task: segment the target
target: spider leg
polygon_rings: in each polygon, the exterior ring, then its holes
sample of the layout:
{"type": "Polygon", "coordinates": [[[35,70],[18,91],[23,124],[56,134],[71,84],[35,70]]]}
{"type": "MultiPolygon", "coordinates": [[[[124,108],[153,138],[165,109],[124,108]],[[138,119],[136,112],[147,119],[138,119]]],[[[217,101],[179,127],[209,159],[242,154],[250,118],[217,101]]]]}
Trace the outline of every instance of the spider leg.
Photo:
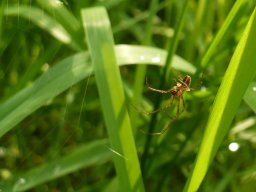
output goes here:
{"type": "Polygon", "coordinates": [[[146,115],[151,115],[158,112],[165,111],[172,106],[171,105],[171,104],[168,105],[163,107],[152,111],[146,111],[140,110],[136,107],[132,105],[134,109],[135,108],[138,112],[140,112],[146,115]]]}
{"type": "MultiPolygon", "coordinates": [[[[174,98],[174,97],[172,94],[170,98],[170,103],[167,105],[158,109],[151,111],[144,111],[137,108],[136,106],[132,105],[131,106],[137,111],[146,115],[151,115],[158,112],[165,111],[169,108],[170,108],[173,102],[174,98]]],[[[169,115],[167,116],[171,119],[169,115]]]]}
{"type": "Polygon", "coordinates": [[[167,126],[163,128],[160,132],[154,132],[152,133],[146,132],[142,129],[140,129],[142,133],[143,132],[145,134],[156,136],[154,135],[161,135],[165,133],[170,127],[173,122],[178,118],[176,117],[172,119],[171,120],[167,125],[167,126]]]}
{"type": "Polygon", "coordinates": [[[178,78],[179,83],[180,82],[183,83],[183,79],[180,75],[178,78]]]}
{"type": "Polygon", "coordinates": [[[178,117],[180,112],[180,96],[178,96],[177,99],[177,108],[176,117],[178,117]]]}
{"type": "Polygon", "coordinates": [[[166,111],[166,109],[167,109],[172,106],[174,99],[174,97],[175,96],[171,95],[170,100],[170,102],[168,106],[169,106],[169,107],[164,110],[160,110],[163,111],[170,120],[172,120],[172,118],[166,111]]]}
{"type": "Polygon", "coordinates": [[[164,94],[166,94],[170,92],[170,90],[162,90],[156,89],[152,87],[148,86],[148,90],[149,89],[152,91],[164,94]]]}
{"type": "Polygon", "coordinates": [[[170,105],[172,105],[174,99],[174,95],[171,95],[170,100],[170,105]]]}
{"type": "MultiPolygon", "coordinates": [[[[169,105],[166,106],[155,110],[154,111],[146,112],[147,111],[141,112],[147,115],[151,115],[151,114],[163,111],[165,111],[169,108],[170,108],[173,102],[174,98],[173,94],[172,96],[171,94],[170,101],[169,105]]],[[[171,119],[169,115],[167,116],[171,119]]]]}
{"type": "Polygon", "coordinates": [[[146,80],[146,84],[149,90],[150,89],[152,91],[160,93],[165,94],[170,92],[170,90],[164,90],[156,89],[148,85],[147,78],[146,80]]]}
{"type": "Polygon", "coordinates": [[[185,102],[182,94],[181,96],[183,107],[182,113],[184,110],[185,112],[185,102]]]}
{"type": "Polygon", "coordinates": [[[178,79],[178,82],[182,84],[183,86],[187,87],[187,85],[188,84],[184,83],[183,79],[178,79]]]}

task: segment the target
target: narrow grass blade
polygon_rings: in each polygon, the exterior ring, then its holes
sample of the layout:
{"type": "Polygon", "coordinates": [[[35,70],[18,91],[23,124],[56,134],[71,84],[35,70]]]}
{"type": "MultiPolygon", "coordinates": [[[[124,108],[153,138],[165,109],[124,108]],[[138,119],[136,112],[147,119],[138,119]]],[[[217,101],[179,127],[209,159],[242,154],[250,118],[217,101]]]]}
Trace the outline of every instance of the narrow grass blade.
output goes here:
{"type": "Polygon", "coordinates": [[[185,49],[185,58],[189,60],[191,60],[194,58],[195,46],[196,45],[197,45],[198,38],[200,35],[200,33],[204,33],[203,32],[206,27],[204,26],[208,23],[205,21],[209,15],[210,14],[214,13],[211,11],[209,11],[213,4],[212,3],[210,0],[199,0],[197,4],[197,8],[195,14],[195,19],[193,28],[187,39],[186,44],[187,44],[184,49],[185,49]]]}
{"type": "Polygon", "coordinates": [[[124,93],[121,78],[116,60],[114,49],[114,43],[109,21],[105,8],[92,8],[90,9],[86,9],[82,11],[82,18],[87,37],[87,39],[91,56],[102,107],[110,142],[113,152],[113,157],[119,181],[120,190],[125,191],[144,191],[144,188],[138,159],[132,131],[131,125],[126,107],[124,93]]]}
{"type": "Polygon", "coordinates": [[[1,137],[23,119],[51,99],[74,84],[78,82],[90,74],[91,74],[92,70],[89,60],[89,54],[82,53],[66,59],[62,61],[43,75],[30,87],[24,89],[5,102],[0,106],[0,137],[1,137]]]}
{"type": "MultiPolygon", "coordinates": [[[[134,79],[133,88],[132,103],[136,105],[141,101],[144,84],[147,69],[147,65],[138,65],[136,68],[135,76],[134,79]]],[[[145,29],[144,34],[145,32],[142,42],[145,45],[151,45],[152,41],[153,29],[153,21],[155,17],[157,12],[157,8],[159,3],[158,0],[150,0],[149,7],[149,13],[148,17],[146,21],[145,29]]],[[[135,136],[136,134],[136,129],[138,120],[138,114],[136,113],[132,113],[134,114],[131,114],[132,124],[133,122],[132,126],[134,127],[135,136]]]]}
{"type": "Polygon", "coordinates": [[[41,28],[48,32],[54,37],[61,42],[69,45],[75,49],[79,50],[81,48],[72,39],[71,35],[57,22],[41,10],[35,7],[22,5],[18,5],[20,6],[11,6],[7,8],[3,11],[6,16],[16,16],[25,18],[32,22],[41,28]]]}
{"type": "Polygon", "coordinates": [[[3,191],[23,191],[28,190],[38,185],[48,181],[53,180],[62,176],[70,173],[85,167],[91,166],[91,165],[103,163],[111,159],[111,151],[106,147],[108,143],[106,139],[102,140],[98,140],[78,147],[68,155],[57,160],[39,166],[19,175],[16,175],[12,180],[7,182],[0,185],[3,191]]]}
{"type": "MultiPolygon", "coordinates": [[[[37,80],[35,81],[33,85],[24,89],[0,105],[0,137],[3,135],[26,117],[42,106],[48,101],[78,82],[93,73],[91,64],[88,53],[80,53],[69,57],[61,61],[51,68],[37,80]]],[[[117,60],[119,65],[135,64],[138,63],[143,64],[141,57],[144,57],[144,61],[148,64],[158,65],[163,66],[166,58],[166,51],[159,49],[150,47],[142,46],[118,45],[115,48],[117,60]]],[[[195,73],[195,68],[191,64],[177,56],[174,59],[174,67],[187,73],[195,73]]]]}
{"type": "Polygon", "coordinates": [[[177,22],[175,26],[175,30],[173,38],[170,41],[170,45],[168,49],[168,53],[164,67],[164,73],[163,71],[164,80],[162,80],[162,82],[160,86],[162,89],[166,82],[164,81],[168,80],[170,72],[169,69],[173,62],[173,59],[178,46],[178,45],[181,35],[182,30],[184,26],[187,10],[188,10],[189,0],[184,0],[180,14],[179,14],[177,22]]]}
{"type": "Polygon", "coordinates": [[[63,4],[61,1],[43,0],[37,0],[38,3],[52,15],[53,15],[56,20],[64,27],[69,31],[69,33],[73,34],[82,29],[82,27],[80,23],[78,21],[68,10],[63,4]]]}
{"type": "MultiPolygon", "coordinates": [[[[169,46],[168,47],[168,52],[164,67],[162,73],[162,77],[160,81],[159,89],[163,89],[165,85],[169,80],[170,74],[170,67],[173,62],[174,56],[178,46],[178,44],[185,21],[185,17],[188,9],[188,5],[189,1],[185,0],[183,1],[181,10],[178,16],[177,15],[178,19],[175,26],[175,30],[173,38],[168,42],[169,46]]],[[[152,139],[152,138],[149,134],[146,140],[144,150],[141,160],[141,165],[143,173],[144,174],[146,174],[146,170],[148,170],[147,166],[148,166],[146,162],[148,158],[150,146],[152,139]]],[[[146,130],[150,133],[156,132],[154,130],[155,126],[156,128],[157,118],[157,114],[159,113],[154,113],[151,118],[148,130],[146,130]]],[[[163,94],[158,95],[160,96],[156,96],[154,106],[154,110],[159,109],[162,101],[163,94]]]]}
{"type": "Polygon", "coordinates": [[[239,105],[247,88],[249,84],[253,79],[255,75],[256,71],[256,56],[255,52],[256,48],[256,8],[251,16],[243,35],[239,43],[231,60],[215,100],[213,106],[207,125],[206,129],[193,171],[185,187],[184,191],[192,192],[197,191],[202,181],[205,176],[208,169],[221,143],[228,131],[230,127],[231,122],[235,115],[239,105]]]}
{"type": "Polygon", "coordinates": [[[3,23],[4,10],[5,6],[4,8],[4,2],[2,2],[0,9],[0,43],[1,41],[0,46],[0,54],[1,56],[1,51],[3,44],[2,46],[3,42],[3,36],[2,38],[3,32],[3,27],[4,29],[3,25],[4,21],[3,23]]]}
{"type": "Polygon", "coordinates": [[[72,37],[72,39],[75,43],[81,49],[85,46],[83,42],[80,40],[84,38],[82,30],[82,26],[81,24],[71,12],[64,6],[63,2],[59,1],[47,0],[37,0],[38,3],[46,10],[51,14],[53,18],[57,20],[67,31],[72,37]]]}
{"type": "MultiPolygon", "coordinates": [[[[116,47],[115,45],[116,55],[118,63],[122,64],[126,63],[127,64],[132,64],[136,63],[162,66],[166,63],[167,51],[157,48],[145,46],[131,45],[117,45],[116,47]]],[[[196,68],[190,63],[182,58],[176,55],[174,55],[172,67],[180,71],[182,71],[188,74],[193,74],[196,72],[196,68]]]]}
{"type": "Polygon", "coordinates": [[[214,38],[212,42],[205,53],[201,61],[201,65],[202,67],[206,67],[209,63],[210,60],[214,54],[217,49],[217,47],[223,40],[226,34],[230,31],[232,23],[233,23],[238,14],[241,9],[241,7],[245,5],[248,2],[245,0],[237,0],[233,6],[233,7],[226,19],[223,25],[214,38]]]}

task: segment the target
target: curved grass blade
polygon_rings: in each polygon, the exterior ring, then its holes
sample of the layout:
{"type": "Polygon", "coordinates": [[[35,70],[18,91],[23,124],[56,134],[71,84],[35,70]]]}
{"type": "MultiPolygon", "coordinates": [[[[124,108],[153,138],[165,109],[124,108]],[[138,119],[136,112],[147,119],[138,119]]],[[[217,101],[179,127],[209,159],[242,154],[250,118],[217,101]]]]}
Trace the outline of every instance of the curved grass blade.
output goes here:
{"type": "Polygon", "coordinates": [[[144,187],[143,183],[138,159],[130,122],[128,112],[126,108],[124,92],[120,74],[116,60],[114,47],[114,43],[109,21],[105,8],[92,8],[88,9],[82,10],[82,18],[87,37],[88,44],[91,57],[100,98],[104,117],[109,137],[111,147],[113,151],[113,158],[119,181],[120,190],[125,191],[144,191],[144,187]]]}
{"type": "Polygon", "coordinates": [[[40,77],[32,86],[24,89],[5,102],[0,106],[0,137],[4,135],[8,131],[23,119],[51,99],[62,92],[92,73],[92,69],[89,60],[89,55],[85,53],[81,53],[63,60],[57,65],[52,68],[47,72],[40,77]]]}
{"type": "Polygon", "coordinates": [[[59,1],[47,0],[37,0],[37,1],[45,10],[51,14],[53,18],[57,20],[67,31],[72,37],[72,38],[74,41],[79,47],[81,50],[84,46],[85,47],[84,43],[80,40],[84,38],[81,24],[71,12],[64,6],[63,2],[59,1]]]}
{"type": "Polygon", "coordinates": [[[237,18],[239,14],[239,12],[242,8],[244,6],[248,3],[247,0],[237,0],[233,6],[232,10],[229,13],[223,25],[214,38],[212,42],[204,54],[200,64],[201,64],[202,67],[206,67],[209,63],[210,60],[214,54],[217,47],[223,40],[225,36],[230,30],[232,25],[235,20],[236,16],[237,18]]]}
{"type": "Polygon", "coordinates": [[[207,125],[206,129],[200,148],[194,168],[193,172],[188,180],[186,185],[184,191],[192,192],[197,191],[219,147],[225,136],[229,130],[231,122],[235,115],[239,105],[247,88],[249,84],[253,79],[255,75],[256,71],[256,56],[255,52],[256,48],[256,9],[254,9],[243,35],[234,53],[219,90],[215,100],[213,106],[207,125]]]}
{"type": "Polygon", "coordinates": [[[85,167],[88,167],[92,165],[97,164],[103,163],[111,159],[111,151],[107,149],[108,141],[106,139],[94,141],[83,145],[78,147],[68,155],[57,160],[39,166],[19,175],[15,175],[15,177],[10,181],[6,182],[2,184],[0,182],[0,189],[4,191],[23,191],[28,190],[38,185],[57,178],[75,171],[85,167]]]}
{"type": "Polygon", "coordinates": [[[7,8],[3,11],[6,16],[17,16],[25,18],[32,22],[49,33],[58,40],[63,43],[69,45],[75,49],[78,50],[80,49],[79,45],[72,39],[73,37],[57,22],[41,10],[35,7],[22,5],[18,5],[20,6],[11,6],[7,8]]]}
{"type": "MultiPolygon", "coordinates": [[[[4,135],[8,131],[30,114],[42,106],[48,101],[78,82],[87,77],[93,72],[88,53],[80,53],[69,57],[61,61],[51,68],[48,71],[35,81],[33,85],[24,89],[0,105],[0,137],[4,135]]],[[[143,56],[148,65],[151,63],[155,65],[163,66],[165,61],[166,53],[164,50],[143,46],[117,45],[115,48],[115,52],[117,60],[120,66],[123,65],[139,63],[142,64],[141,60],[141,56],[143,56]]],[[[182,70],[188,73],[192,73],[196,70],[192,65],[179,57],[175,57],[174,61],[174,65],[177,69],[182,70]]]]}
{"type": "MultiPolygon", "coordinates": [[[[116,46],[115,47],[117,60],[121,65],[121,63],[132,64],[136,63],[162,66],[166,63],[167,51],[157,48],[145,46],[131,45],[118,45],[116,46]]],[[[177,55],[174,55],[172,67],[179,70],[180,71],[186,72],[188,74],[193,74],[196,72],[196,68],[190,63],[177,55]]]]}
{"type": "Polygon", "coordinates": [[[69,12],[67,8],[62,4],[64,3],[60,1],[44,0],[37,0],[38,3],[52,15],[53,15],[56,20],[71,34],[75,34],[80,30],[82,29],[82,26],[74,16],[74,15],[69,12]]]}

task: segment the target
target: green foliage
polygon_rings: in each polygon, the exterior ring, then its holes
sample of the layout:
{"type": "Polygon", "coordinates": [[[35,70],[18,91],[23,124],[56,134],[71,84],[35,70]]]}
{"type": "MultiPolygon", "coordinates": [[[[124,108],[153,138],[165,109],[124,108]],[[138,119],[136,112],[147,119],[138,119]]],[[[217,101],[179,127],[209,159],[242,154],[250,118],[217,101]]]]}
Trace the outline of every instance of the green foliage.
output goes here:
{"type": "Polygon", "coordinates": [[[117,174],[119,181],[119,188],[125,191],[144,191],[143,183],[135,145],[130,121],[126,105],[120,74],[116,60],[115,54],[114,43],[108,17],[105,8],[93,8],[91,9],[82,10],[82,18],[88,41],[89,52],[92,58],[93,67],[97,84],[103,112],[111,146],[111,150],[114,152],[113,157],[117,174]]]}
{"type": "Polygon", "coordinates": [[[256,39],[254,38],[256,35],[256,9],[255,9],[249,21],[241,39],[233,55],[220,87],[217,95],[207,124],[206,129],[199,152],[193,173],[187,187],[184,191],[197,191],[205,175],[207,170],[213,159],[223,139],[227,133],[230,127],[231,122],[236,112],[246,90],[249,84],[253,79],[256,73],[256,55],[253,53],[256,48],[256,39]]]}
{"type": "Polygon", "coordinates": [[[84,167],[88,167],[97,163],[103,163],[111,159],[111,152],[105,149],[107,148],[103,146],[107,144],[107,140],[106,139],[102,140],[99,140],[92,142],[89,144],[85,144],[78,147],[67,156],[35,168],[30,170],[24,174],[21,174],[21,176],[17,175],[10,181],[9,181],[8,185],[4,185],[2,189],[4,191],[23,191],[31,188],[43,183],[57,178],[74,171],[80,169],[84,167]]]}
{"type": "Polygon", "coordinates": [[[149,6],[147,1],[122,1],[118,0],[102,1],[54,1],[50,0],[24,1],[1,1],[0,16],[0,161],[0,191],[183,191],[251,191],[255,189],[255,139],[256,122],[255,118],[256,104],[255,96],[256,46],[256,29],[255,2],[243,0],[223,2],[217,2],[201,0],[197,2],[189,1],[162,1],[152,0],[149,6]],[[170,125],[170,118],[176,114],[176,102],[166,111],[149,116],[140,112],[167,105],[171,97],[147,91],[145,80],[154,88],[168,90],[177,82],[173,79],[189,74],[192,77],[192,91],[184,94],[186,109],[170,125]],[[169,130],[163,135],[153,136],[144,132],[158,131],[168,126],[169,130]],[[240,146],[237,152],[231,152],[230,143],[240,146]]]}

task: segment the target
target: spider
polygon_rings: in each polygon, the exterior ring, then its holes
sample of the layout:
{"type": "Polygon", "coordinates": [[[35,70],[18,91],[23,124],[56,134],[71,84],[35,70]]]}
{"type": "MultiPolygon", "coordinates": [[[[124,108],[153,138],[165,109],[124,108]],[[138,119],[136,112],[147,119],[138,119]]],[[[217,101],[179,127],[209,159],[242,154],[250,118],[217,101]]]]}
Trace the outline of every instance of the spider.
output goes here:
{"type": "MultiPolygon", "coordinates": [[[[159,132],[153,133],[149,133],[147,134],[154,135],[160,135],[167,131],[172,122],[180,115],[180,102],[182,101],[183,108],[182,113],[185,109],[185,104],[183,96],[183,93],[187,91],[191,91],[192,89],[190,88],[191,78],[189,75],[187,75],[182,79],[180,76],[178,79],[175,86],[168,90],[164,90],[156,89],[152,87],[148,86],[148,87],[149,90],[163,94],[170,94],[170,101],[169,105],[166,106],[155,110],[150,112],[142,111],[144,114],[149,115],[150,115],[157,112],[165,111],[169,108],[170,108],[173,103],[174,97],[177,97],[177,110],[176,115],[172,120],[169,115],[169,117],[171,120],[171,122],[164,128],[159,132]]],[[[146,83],[148,85],[147,80],[146,83]]]]}

